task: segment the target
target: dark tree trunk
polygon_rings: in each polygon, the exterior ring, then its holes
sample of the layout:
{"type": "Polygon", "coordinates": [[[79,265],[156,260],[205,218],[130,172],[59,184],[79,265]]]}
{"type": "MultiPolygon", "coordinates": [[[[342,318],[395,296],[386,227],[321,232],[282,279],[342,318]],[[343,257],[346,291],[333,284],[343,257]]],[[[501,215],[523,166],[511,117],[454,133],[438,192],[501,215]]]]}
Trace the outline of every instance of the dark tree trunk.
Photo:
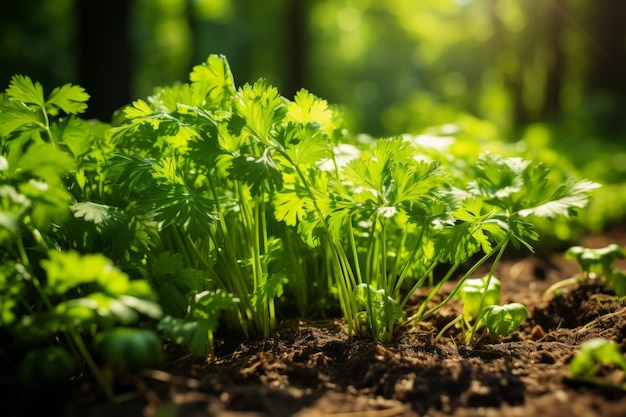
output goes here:
{"type": "Polygon", "coordinates": [[[624,76],[626,69],[626,0],[603,0],[592,3],[591,12],[591,35],[593,42],[590,43],[590,88],[599,92],[606,92],[626,95],[626,76],[624,76]]]}
{"type": "Polygon", "coordinates": [[[593,117],[596,126],[600,133],[609,137],[615,136],[620,137],[626,130],[626,126],[623,121],[626,102],[626,0],[603,0],[592,2],[589,7],[590,25],[590,36],[589,49],[590,63],[586,96],[590,99],[589,114],[593,117]]]}
{"type": "Polygon", "coordinates": [[[287,97],[292,97],[299,90],[306,87],[307,38],[308,40],[307,27],[308,20],[306,9],[306,1],[301,0],[287,1],[287,9],[285,14],[286,56],[286,69],[283,94],[287,97]]]}
{"type": "Polygon", "coordinates": [[[548,20],[549,26],[547,29],[548,36],[549,48],[552,53],[552,58],[547,73],[547,81],[542,118],[545,120],[553,120],[558,117],[560,111],[561,103],[560,98],[562,85],[562,81],[565,68],[565,57],[561,42],[564,25],[564,15],[568,14],[564,0],[553,0],[553,7],[551,8],[548,20]]]}
{"type": "Polygon", "coordinates": [[[130,0],[78,0],[78,18],[79,72],[82,85],[91,96],[86,116],[104,121],[110,121],[113,111],[130,102],[130,89],[131,75],[129,35],[130,0]]]}

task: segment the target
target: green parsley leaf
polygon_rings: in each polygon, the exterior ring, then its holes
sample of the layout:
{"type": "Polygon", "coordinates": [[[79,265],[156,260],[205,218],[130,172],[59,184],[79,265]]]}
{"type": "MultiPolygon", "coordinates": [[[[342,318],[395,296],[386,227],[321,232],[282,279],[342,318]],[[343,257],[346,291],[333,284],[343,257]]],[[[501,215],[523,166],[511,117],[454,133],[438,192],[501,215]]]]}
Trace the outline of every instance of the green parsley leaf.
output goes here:
{"type": "Polygon", "coordinates": [[[233,76],[226,58],[221,55],[211,55],[204,64],[194,67],[190,75],[191,85],[195,100],[209,108],[221,109],[225,108],[234,95],[235,91],[233,76]]]}
{"type": "Polygon", "coordinates": [[[589,192],[600,187],[600,184],[586,180],[576,181],[569,177],[564,183],[560,184],[546,200],[536,206],[524,209],[519,211],[520,216],[524,217],[532,215],[547,218],[552,218],[558,216],[572,216],[576,214],[575,208],[582,208],[586,206],[589,200],[589,192]]]}
{"type": "Polygon", "coordinates": [[[237,113],[245,119],[246,123],[244,129],[248,131],[252,136],[266,145],[270,145],[272,136],[275,132],[276,128],[283,120],[287,112],[285,101],[278,93],[278,90],[274,87],[268,86],[264,79],[259,79],[254,85],[246,84],[236,94],[234,103],[237,113]]]}
{"type": "Polygon", "coordinates": [[[61,87],[56,87],[49,96],[45,104],[49,114],[53,116],[57,115],[59,109],[68,114],[76,114],[84,112],[87,108],[86,102],[90,97],[82,87],[67,83],[61,87]]]}
{"type": "Polygon", "coordinates": [[[45,104],[44,93],[42,85],[38,82],[33,82],[30,77],[22,75],[14,75],[11,79],[9,86],[6,91],[7,96],[12,100],[28,104],[33,104],[39,108],[43,108],[45,104]]]}

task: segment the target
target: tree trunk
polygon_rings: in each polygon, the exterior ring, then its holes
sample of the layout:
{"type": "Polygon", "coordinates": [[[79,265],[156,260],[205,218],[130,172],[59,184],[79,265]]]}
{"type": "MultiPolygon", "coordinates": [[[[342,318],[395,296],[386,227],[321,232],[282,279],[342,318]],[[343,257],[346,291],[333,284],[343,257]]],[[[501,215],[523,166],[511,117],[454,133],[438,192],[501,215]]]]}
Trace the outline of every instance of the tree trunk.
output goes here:
{"type": "Polygon", "coordinates": [[[556,119],[559,115],[561,104],[560,98],[562,85],[562,80],[565,68],[564,52],[561,44],[561,40],[564,27],[563,16],[568,13],[566,9],[566,5],[564,0],[553,0],[553,6],[550,10],[548,19],[549,27],[547,28],[549,47],[552,53],[552,58],[547,73],[547,78],[544,105],[542,113],[542,119],[550,121],[556,119]]]}
{"type": "Polygon", "coordinates": [[[286,55],[286,69],[283,94],[287,97],[292,97],[296,92],[302,88],[306,88],[307,41],[308,37],[307,30],[308,24],[306,8],[306,2],[301,0],[287,1],[285,17],[286,55]]]}
{"type": "Polygon", "coordinates": [[[78,31],[79,65],[80,83],[92,97],[89,102],[89,108],[84,116],[99,119],[103,121],[110,121],[113,111],[130,102],[131,96],[130,91],[131,73],[129,35],[130,5],[131,0],[78,0],[78,31]]]}
{"type": "Polygon", "coordinates": [[[587,96],[590,100],[589,113],[592,117],[600,134],[610,137],[620,137],[626,130],[626,126],[623,121],[626,104],[626,0],[603,0],[592,2],[589,6],[590,23],[589,44],[590,65],[588,75],[587,96]]]}

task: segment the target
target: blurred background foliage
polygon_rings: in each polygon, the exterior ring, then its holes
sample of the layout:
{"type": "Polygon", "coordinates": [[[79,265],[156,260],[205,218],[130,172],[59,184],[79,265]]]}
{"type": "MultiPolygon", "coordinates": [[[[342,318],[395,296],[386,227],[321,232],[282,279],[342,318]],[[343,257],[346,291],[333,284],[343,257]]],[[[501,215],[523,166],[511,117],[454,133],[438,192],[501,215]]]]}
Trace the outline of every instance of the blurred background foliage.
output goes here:
{"type": "Polygon", "coordinates": [[[13,74],[27,74],[49,88],[68,82],[83,85],[92,96],[88,116],[110,121],[113,111],[134,99],[151,94],[153,87],[186,81],[189,70],[214,52],[227,56],[238,86],[264,77],[289,98],[301,87],[345,109],[347,126],[354,132],[365,132],[377,137],[403,133],[466,136],[464,153],[478,152],[491,142],[510,144],[515,153],[557,164],[607,186],[597,199],[603,208],[583,220],[596,229],[623,218],[626,202],[623,183],[626,176],[626,125],[623,121],[626,107],[626,0],[311,0],[34,0],[26,2],[3,2],[0,8],[0,76],[4,89],[13,74]]]}

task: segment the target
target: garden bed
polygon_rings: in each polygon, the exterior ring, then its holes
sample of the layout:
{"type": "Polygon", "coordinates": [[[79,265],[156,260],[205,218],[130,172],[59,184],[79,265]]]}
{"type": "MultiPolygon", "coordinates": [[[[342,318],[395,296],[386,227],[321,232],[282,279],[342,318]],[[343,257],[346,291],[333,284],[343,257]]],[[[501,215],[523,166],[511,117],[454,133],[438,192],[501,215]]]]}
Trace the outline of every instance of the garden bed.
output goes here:
{"type": "Polygon", "coordinates": [[[155,95],[128,104],[111,125],[81,119],[89,96],[81,87],[68,84],[45,96],[42,85],[21,74],[13,77],[0,105],[2,202],[0,240],[2,258],[0,377],[10,416],[29,415],[43,407],[66,416],[219,416],[366,415],[546,415],[617,414],[624,406],[617,391],[598,388],[598,382],[614,381],[624,388],[626,361],[621,352],[624,304],[599,284],[626,296],[624,265],[613,268],[614,257],[626,257],[624,233],[585,238],[580,244],[600,251],[538,253],[528,257],[520,249],[555,247],[548,242],[570,226],[561,222],[587,206],[591,192],[601,184],[571,176],[565,162],[549,166],[534,155],[502,156],[474,141],[429,135],[373,138],[350,134],[331,105],[303,89],[289,100],[262,79],[237,89],[225,57],[212,55],[190,73],[190,83],[157,89],[155,95]],[[601,375],[594,386],[569,380],[569,362],[585,341],[598,338],[615,343],[577,369],[588,379],[601,375]],[[581,262],[582,276],[596,276],[595,287],[572,285],[545,299],[546,288],[581,272],[572,257],[581,262]]]}
{"type": "MultiPolygon", "coordinates": [[[[190,359],[171,362],[161,370],[126,380],[129,385],[116,387],[120,394],[115,405],[101,400],[84,382],[62,409],[62,415],[86,417],[107,416],[248,416],[426,416],[624,416],[626,397],[622,391],[576,382],[569,378],[569,362],[583,341],[597,337],[609,338],[626,348],[626,304],[597,287],[570,287],[557,297],[544,298],[544,291],[553,283],[577,274],[576,262],[564,259],[560,252],[506,260],[498,266],[497,275],[501,278],[503,301],[523,302],[531,312],[520,330],[497,342],[484,341],[474,346],[460,345],[447,336],[434,343],[433,338],[439,328],[458,313],[459,306],[450,303],[448,311],[441,311],[431,320],[417,327],[399,328],[393,343],[381,344],[366,340],[347,340],[345,326],[341,319],[330,318],[316,321],[283,320],[273,338],[261,341],[216,342],[217,357],[214,363],[193,363],[190,359]]],[[[580,244],[590,247],[602,247],[611,243],[626,245],[626,233],[620,231],[584,237],[580,244]]]]}

